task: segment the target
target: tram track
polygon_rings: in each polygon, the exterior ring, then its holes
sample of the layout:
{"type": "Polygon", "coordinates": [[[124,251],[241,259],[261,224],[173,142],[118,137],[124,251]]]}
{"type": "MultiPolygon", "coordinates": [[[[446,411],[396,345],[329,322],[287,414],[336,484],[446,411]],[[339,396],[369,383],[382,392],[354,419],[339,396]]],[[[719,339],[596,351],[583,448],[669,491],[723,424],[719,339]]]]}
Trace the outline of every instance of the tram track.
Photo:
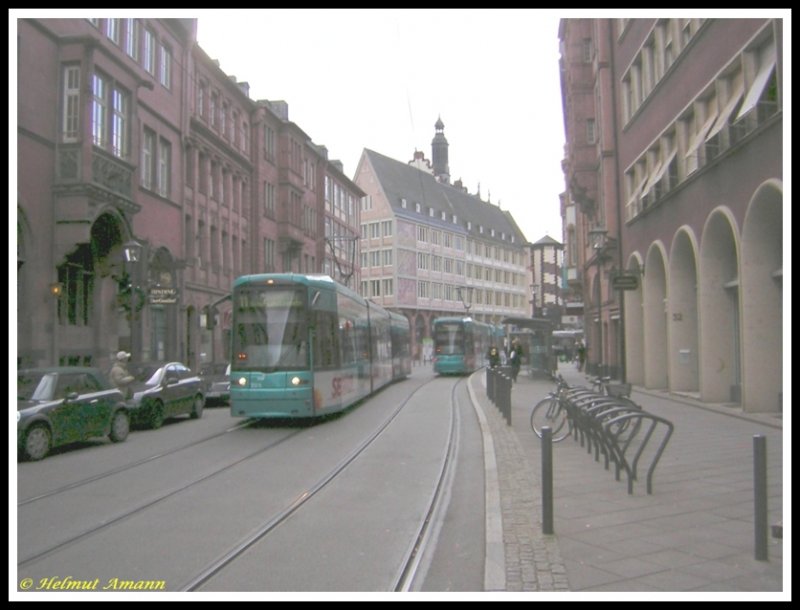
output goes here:
{"type": "Polygon", "coordinates": [[[18,508],[78,488],[150,463],[156,460],[168,457],[185,450],[197,446],[251,425],[257,420],[247,420],[223,431],[212,434],[185,444],[132,462],[61,486],[53,489],[16,502],[18,508]]]}
{"type": "MultiPolygon", "coordinates": [[[[183,592],[198,591],[250,549],[267,537],[334,481],[370,447],[378,440],[416,395],[437,378],[433,378],[415,388],[390,414],[377,428],[328,472],[296,497],[283,509],[262,523],[182,585],[179,590],[183,592]]],[[[432,525],[438,518],[438,511],[445,496],[446,481],[451,476],[457,447],[457,436],[458,416],[454,398],[456,389],[462,380],[457,380],[451,389],[451,410],[447,444],[438,473],[433,492],[419,526],[390,589],[396,591],[408,591],[413,586],[425,552],[432,540],[432,525]]]]}
{"type": "MultiPolygon", "coordinates": [[[[303,432],[304,428],[291,432],[237,459],[198,478],[158,496],[146,502],[105,520],[101,523],[88,528],[45,549],[18,561],[18,567],[24,567],[67,547],[81,541],[110,527],[134,516],[140,514],[174,496],[203,483],[221,474],[278,446],[303,432]]],[[[186,446],[191,446],[203,442],[202,439],[186,446]]],[[[142,463],[150,460],[146,459],[142,463]]]]}
{"type": "Polygon", "coordinates": [[[393,592],[408,592],[416,589],[421,583],[417,582],[417,576],[422,565],[423,560],[433,544],[437,525],[443,520],[447,505],[448,491],[452,483],[459,443],[460,417],[456,392],[462,380],[458,380],[451,390],[451,412],[447,446],[437,478],[437,482],[429,503],[428,508],[409,554],[403,562],[403,567],[396,579],[393,592]]]}

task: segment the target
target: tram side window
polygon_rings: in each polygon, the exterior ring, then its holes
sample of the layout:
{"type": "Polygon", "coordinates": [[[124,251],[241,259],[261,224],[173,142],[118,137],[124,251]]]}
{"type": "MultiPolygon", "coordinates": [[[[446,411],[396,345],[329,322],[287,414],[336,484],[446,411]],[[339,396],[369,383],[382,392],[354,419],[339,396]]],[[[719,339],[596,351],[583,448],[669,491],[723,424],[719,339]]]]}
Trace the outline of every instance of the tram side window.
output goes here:
{"type": "Polygon", "coordinates": [[[357,351],[355,327],[352,319],[340,317],[338,325],[341,341],[341,350],[342,366],[353,364],[357,361],[357,351]]]}
{"type": "Polygon", "coordinates": [[[340,364],[340,349],[338,321],[334,313],[326,311],[318,311],[314,313],[316,317],[315,325],[316,327],[314,347],[314,363],[315,369],[338,368],[340,364]]]}

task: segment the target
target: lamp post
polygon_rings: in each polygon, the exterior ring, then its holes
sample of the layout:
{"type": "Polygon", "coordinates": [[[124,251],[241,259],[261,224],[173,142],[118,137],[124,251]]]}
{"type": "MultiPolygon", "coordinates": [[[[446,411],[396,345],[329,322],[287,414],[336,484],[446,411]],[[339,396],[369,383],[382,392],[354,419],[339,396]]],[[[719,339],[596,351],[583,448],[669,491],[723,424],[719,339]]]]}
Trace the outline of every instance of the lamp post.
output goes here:
{"type": "Polygon", "coordinates": [[[133,238],[123,245],[123,251],[125,267],[125,276],[129,299],[129,304],[128,308],[130,329],[130,346],[131,358],[132,360],[141,358],[141,351],[138,342],[138,329],[135,322],[140,305],[136,301],[138,293],[138,270],[140,266],[143,250],[143,246],[133,238]]]}
{"type": "Polygon", "coordinates": [[[472,299],[473,287],[469,286],[465,287],[458,286],[457,289],[457,293],[466,311],[466,315],[469,316],[469,311],[472,305],[472,299]],[[464,293],[464,292],[466,292],[466,299],[464,293]]]}
{"type": "Polygon", "coordinates": [[[608,240],[607,229],[600,227],[589,230],[590,242],[594,251],[595,265],[597,269],[596,273],[597,291],[598,323],[598,359],[597,364],[598,368],[597,373],[601,377],[604,373],[603,318],[603,307],[602,298],[601,273],[602,266],[606,249],[608,245],[608,240]]]}
{"type": "Polygon", "coordinates": [[[54,282],[49,285],[49,294],[52,296],[53,308],[52,357],[51,359],[54,366],[60,366],[59,340],[60,310],[59,312],[62,297],[64,293],[64,285],[59,282],[54,282]]]}
{"type": "Polygon", "coordinates": [[[532,298],[531,302],[532,304],[532,318],[537,318],[537,298],[541,293],[541,286],[538,284],[532,284],[530,286],[532,298]]]}

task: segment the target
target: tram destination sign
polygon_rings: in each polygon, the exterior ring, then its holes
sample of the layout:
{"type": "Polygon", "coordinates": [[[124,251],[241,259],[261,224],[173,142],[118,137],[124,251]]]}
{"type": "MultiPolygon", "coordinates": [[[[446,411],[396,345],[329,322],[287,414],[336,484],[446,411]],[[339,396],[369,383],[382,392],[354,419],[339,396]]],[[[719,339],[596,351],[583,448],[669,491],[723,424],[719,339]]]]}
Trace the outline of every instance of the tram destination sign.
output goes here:
{"type": "Polygon", "coordinates": [[[634,290],[638,288],[638,276],[634,274],[619,274],[612,278],[612,287],[616,290],[634,290]]]}

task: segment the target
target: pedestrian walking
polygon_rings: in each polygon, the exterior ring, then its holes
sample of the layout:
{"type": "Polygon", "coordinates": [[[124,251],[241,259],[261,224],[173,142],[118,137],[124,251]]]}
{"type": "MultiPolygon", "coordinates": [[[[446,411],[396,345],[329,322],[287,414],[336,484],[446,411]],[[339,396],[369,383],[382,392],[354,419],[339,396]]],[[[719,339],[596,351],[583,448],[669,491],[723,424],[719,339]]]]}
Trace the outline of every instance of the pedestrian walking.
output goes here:
{"type": "Polygon", "coordinates": [[[518,339],[515,338],[511,344],[511,351],[509,355],[509,360],[511,364],[511,373],[512,379],[515,383],[520,370],[523,353],[523,349],[518,339]]]}
{"type": "Polygon", "coordinates": [[[586,347],[582,342],[578,347],[577,351],[578,363],[578,371],[582,371],[585,363],[586,357],[586,347]]]}
{"type": "Polygon", "coordinates": [[[126,399],[131,398],[130,385],[134,380],[134,377],[128,372],[127,363],[130,358],[131,354],[124,351],[119,351],[116,356],[116,360],[110,372],[110,379],[113,385],[120,389],[126,399]]]}
{"type": "Polygon", "coordinates": [[[500,365],[500,357],[499,350],[495,346],[491,346],[488,355],[488,360],[490,368],[495,368],[500,365]]]}

